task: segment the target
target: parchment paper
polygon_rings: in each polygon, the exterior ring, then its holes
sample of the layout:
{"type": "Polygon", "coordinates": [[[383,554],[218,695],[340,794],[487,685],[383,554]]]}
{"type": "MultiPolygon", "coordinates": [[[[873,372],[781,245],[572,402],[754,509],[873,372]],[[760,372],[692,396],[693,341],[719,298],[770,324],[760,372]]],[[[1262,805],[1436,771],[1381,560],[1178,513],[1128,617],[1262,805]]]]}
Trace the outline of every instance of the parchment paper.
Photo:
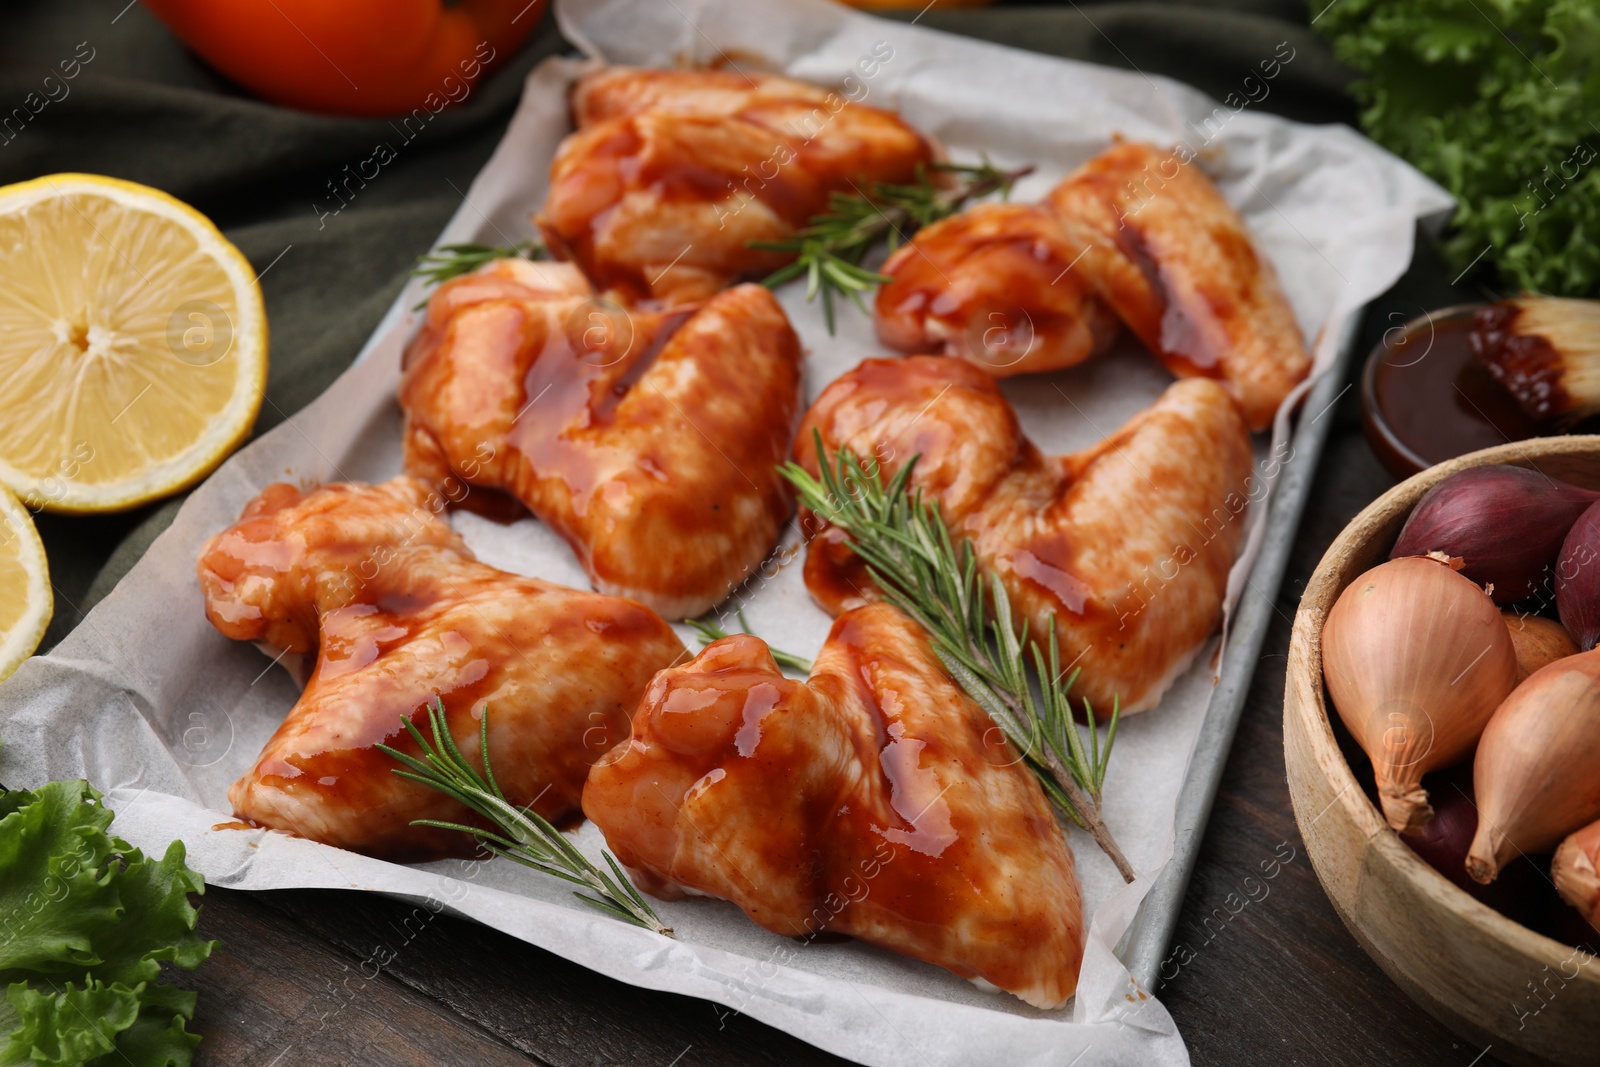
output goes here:
{"type": "MultiPolygon", "coordinates": [[[[1113,950],[1172,849],[1173,805],[1212,691],[1213,640],[1155,710],[1123,721],[1105,792],[1106,818],[1142,877],[1126,888],[1086,835],[1072,835],[1091,931],[1078,994],[1070,1008],[1046,1013],[959,980],[941,969],[855,943],[801,945],[763,931],[728,903],[701,899],[656,905],[680,938],[669,941],[590,912],[561,884],[505,862],[398,866],[268,831],[228,829],[227,786],[246,769],[296,698],[295,682],[253,647],[224,640],[204,619],[193,566],[198,547],[271,481],[380,480],[400,472],[399,414],[393,400],[401,351],[416,327],[420,282],[403,293],[353,368],[308,408],[231,459],[189,498],[173,524],[115,590],[51,654],[30,660],[0,688],[0,779],[16,787],[83,776],[107,792],[120,836],[151,850],[178,836],[209,883],[241,889],[325,887],[384,892],[468,917],[629,983],[705,998],[708,1011],[747,1013],[834,1053],[882,1067],[1000,1062],[1028,1065],[1187,1063],[1187,1053],[1164,1007],[1135,985],[1113,950]]],[[[565,33],[596,58],[651,65],[742,63],[849,90],[854,99],[897,109],[962,159],[1039,165],[1015,196],[1032,200],[1116,136],[1190,145],[1273,259],[1322,368],[1333,358],[1338,325],[1396,279],[1410,259],[1414,220],[1447,210],[1450,199],[1427,179],[1344,127],[1303,127],[1252,110],[1273,63],[1294,62],[1289,48],[1240,73],[1240,95],[1223,105],[1168,80],[1027,54],[853,13],[818,0],[562,0],[556,9],[565,33]]],[[[564,92],[583,63],[552,59],[532,72],[513,124],[440,241],[510,243],[529,236],[552,154],[568,127],[564,92]]],[[[1074,371],[1007,380],[1004,387],[1030,436],[1050,453],[1092,445],[1156,398],[1171,378],[1148,354],[1130,345],[1074,371]]],[[[726,607],[744,606],[753,629],[783,648],[814,655],[829,625],[803,589],[792,528],[781,552],[726,607]]],[[[485,561],[583,588],[587,580],[563,542],[530,518],[504,527],[459,513],[453,521],[485,561]]],[[[846,306],[835,338],[793,285],[780,295],[808,349],[807,399],[862,358],[882,354],[867,319],[846,306]]],[[[1260,527],[1231,581],[1235,598],[1253,560],[1260,527]]],[[[1272,442],[1261,438],[1257,476],[1270,485],[1272,442]]],[[[586,824],[579,845],[595,856],[600,834],[586,824]]],[[[1286,437],[1287,413],[1280,412],[1274,441],[1286,437]]]]}

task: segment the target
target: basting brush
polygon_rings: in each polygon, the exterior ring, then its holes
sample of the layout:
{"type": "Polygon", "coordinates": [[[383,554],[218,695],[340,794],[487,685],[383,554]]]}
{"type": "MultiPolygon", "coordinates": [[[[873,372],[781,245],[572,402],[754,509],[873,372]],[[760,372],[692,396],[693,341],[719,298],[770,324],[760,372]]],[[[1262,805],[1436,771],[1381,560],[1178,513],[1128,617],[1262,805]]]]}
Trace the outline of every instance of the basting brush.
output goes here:
{"type": "Polygon", "coordinates": [[[1470,343],[1475,355],[1532,419],[1569,425],[1600,411],[1600,301],[1526,295],[1485,307],[1475,313],[1470,343]]]}

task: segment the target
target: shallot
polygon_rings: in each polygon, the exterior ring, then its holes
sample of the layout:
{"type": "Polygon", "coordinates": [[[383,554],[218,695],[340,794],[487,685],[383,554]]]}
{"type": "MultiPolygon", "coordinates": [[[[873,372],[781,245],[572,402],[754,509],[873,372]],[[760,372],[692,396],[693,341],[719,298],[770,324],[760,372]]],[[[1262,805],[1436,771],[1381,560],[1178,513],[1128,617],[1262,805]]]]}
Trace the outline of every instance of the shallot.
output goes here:
{"type": "Polygon", "coordinates": [[[1600,499],[1600,494],[1519,467],[1491,465],[1468,468],[1443,479],[1426,493],[1413,510],[1390,554],[1391,559],[1438,552],[1463,559],[1462,575],[1489,587],[1496,603],[1510,603],[1538,593],[1546,581],[1569,528],[1582,512],[1600,499]]]}
{"type": "Polygon", "coordinates": [[[1571,833],[1600,818],[1600,684],[1600,650],[1592,650],[1552,662],[1523,681],[1496,710],[1482,734],[1474,762],[1474,781],[1479,809],[1479,825],[1465,865],[1469,874],[1482,884],[1492,881],[1506,862],[1517,854],[1546,852],[1571,833]]]}
{"type": "Polygon", "coordinates": [[[1558,622],[1538,616],[1506,611],[1503,615],[1514,646],[1518,666],[1517,683],[1550,663],[1580,651],[1564,627],[1558,622]]]}
{"type": "Polygon", "coordinates": [[[1341,593],[1322,630],[1323,668],[1330,695],[1342,721],[1373,762],[1381,807],[1391,828],[1416,833],[1434,814],[1420,780],[1425,773],[1457,763],[1468,755],[1494,710],[1511,690],[1518,670],[1513,643],[1501,614],[1485,591],[1444,563],[1426,556],[1390,560],[1362,574],[1341,593]]]}
{"type": "Polygon", "coordinates": [[[1555,569],[1557,609],[1563,624],[1572,635],[1583,652],[1594,648],[1600,637],[1600,503],[1584,511],[1572,525],[1562,545],[1555,569]]]}
{"type": "Polygon", "coordinates": [[[1557,849],[1552,865],[1551,876],[1558,892],[1564,900],[1578,911],[1591,925],[1600,930],[1600,863],[1600,821],[1596,821],[1568,836],[1557,849]]]}

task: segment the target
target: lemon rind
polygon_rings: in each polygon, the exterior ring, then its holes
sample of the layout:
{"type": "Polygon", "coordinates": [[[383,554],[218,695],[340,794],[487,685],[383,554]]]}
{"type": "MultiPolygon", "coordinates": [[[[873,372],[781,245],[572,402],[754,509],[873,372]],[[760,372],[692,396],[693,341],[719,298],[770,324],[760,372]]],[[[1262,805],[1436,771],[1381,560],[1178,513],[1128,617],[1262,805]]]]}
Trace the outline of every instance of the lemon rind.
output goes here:
{"type": "Polygon", "coordinates": [[[31,517],[18,499],[4,489],[0,489],[0,520],[15,529],[22,541],[18,551],[28,577],[27,610],[14,626],[0,637],[0,681],[9,676],[38,648],[53,616],[53,595],[45,549],[31,517]]]}

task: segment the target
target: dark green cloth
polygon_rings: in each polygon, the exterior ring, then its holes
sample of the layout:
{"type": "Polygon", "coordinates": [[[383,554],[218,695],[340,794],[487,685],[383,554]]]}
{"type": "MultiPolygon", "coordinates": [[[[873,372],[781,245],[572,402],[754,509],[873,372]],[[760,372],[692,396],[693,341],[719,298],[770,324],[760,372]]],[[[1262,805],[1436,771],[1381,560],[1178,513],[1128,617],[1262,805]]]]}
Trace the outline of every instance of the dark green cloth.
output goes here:
{"type": "MultiPolygon", "coordinates": [[[[401,287],[416,256],[428,248],[499,139],[517,101],[524,75],[543,57],[566,49],[549,18],[523,51],[478,87],[464,105],[442,113],[338,215],[320,222],[314,204],[327,201],[326,183],[397,135],[385,120],[327,119],[252,101],[205,68],[138,5],[121,0],[32,0],[7,6],[6,32],[0,34],[0,112],[21,104],[84,41],[94,51],[65,98],[49,103],[0,149],[0,182],[15,182],[58,171],[90,171],[138,181],[166,190],[209,215],[261,271],[272,338],[269,390],[256,432],[267,430],[314,398],[348,365],[401,287]]],[[[921,24],[1039,51],[1177,77],[1219,97],[1229,92],[1284,40],[1297,52],[1276,80],[1263,109],[1308,121],[1354,121],[1346,77],[1307,27],[1307,10],[1295,0],[1233,0],[1227,3],[1121,3],[926,11],[921,24]]],[[[178,498],[118,516],[38,517],[48,551],[58,604],[45,646],[62,638],[135,562],[176,511],[178,498]]]]}

